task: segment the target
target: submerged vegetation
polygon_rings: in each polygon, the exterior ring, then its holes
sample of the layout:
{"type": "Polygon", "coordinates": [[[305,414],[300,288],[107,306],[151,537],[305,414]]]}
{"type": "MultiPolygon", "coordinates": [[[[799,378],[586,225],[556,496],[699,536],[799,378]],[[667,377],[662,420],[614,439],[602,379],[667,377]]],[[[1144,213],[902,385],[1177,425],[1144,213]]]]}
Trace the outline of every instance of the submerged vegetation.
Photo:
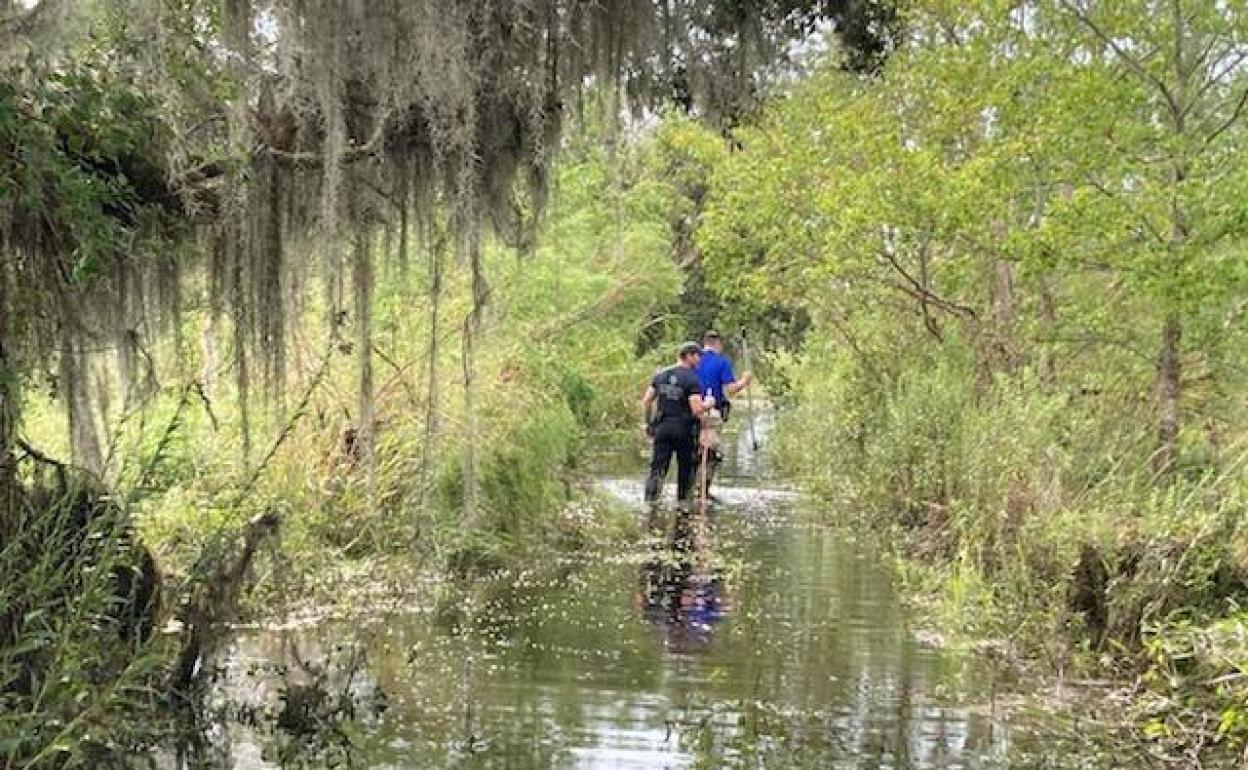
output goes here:
{"type": "Polygon", "coordinates": [[[342,583],[405,579],[424,569],[474,575],[612,529],[582,504],[589,455],[607,445],[632,445],[638,386],[677,342],[714,325],[764,347],[760,373],[783,415],[775,452],[786,472],[897,550],[917,591],[943,597],[933,620],[980,640],[1023,669],[1123,684],[1126,740],[1164,764],[1226,760],[1248,746],[1247,626],[1248,486],[1248,152],[1248,9],[1237,3],[669,1],[501,0],[497,2],[48,0],[0,4],[0,768],[125,766],[149,748],[186,752],[200,739],[174,718],[202,713],[229,622],[354,598],[342,583]]]}

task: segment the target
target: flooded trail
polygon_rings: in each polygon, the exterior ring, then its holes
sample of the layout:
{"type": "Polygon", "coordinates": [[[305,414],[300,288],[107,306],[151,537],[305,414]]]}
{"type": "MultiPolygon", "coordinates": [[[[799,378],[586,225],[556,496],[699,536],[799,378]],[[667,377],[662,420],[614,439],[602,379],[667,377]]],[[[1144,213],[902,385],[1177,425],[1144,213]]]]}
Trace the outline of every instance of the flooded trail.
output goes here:
{"type": "MultiPolygon", "coordinates": [[[[629,547],[597,545],[572,550],[547,563],[498,572],[473,591],[361,621],[331,622],[298,631],[242,633],[236,640],[221,692],[235,726],[216,737],[234,767],[329,766],[339,763],[371,768],[699,768],[720,767],[955,768],[998,767],[1008,751],[1008,730],[988,713],[973,661],[918,646],[888,576],[866,550],[816,522],[795,492],[765,480],[769,469],[739,443],[716,494],[722,501],[705,521],[666,510],[648,519],[646,538],[629,547]],[[260,729],[259,703],[284,704],[267,729],[260,729]]],[[[640,479],[608,474],[598,480],[600,489],[643,516],[640,479]]],[[[623,458],[639,476],[641,459],[623,458]]]]}

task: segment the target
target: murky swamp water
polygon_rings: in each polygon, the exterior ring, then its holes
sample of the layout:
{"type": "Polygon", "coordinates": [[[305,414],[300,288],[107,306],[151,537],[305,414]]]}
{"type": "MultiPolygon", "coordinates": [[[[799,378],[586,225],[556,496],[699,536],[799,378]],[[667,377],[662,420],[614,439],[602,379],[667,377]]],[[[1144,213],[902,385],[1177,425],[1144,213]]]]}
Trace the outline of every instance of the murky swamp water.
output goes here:
{"type": "MultiPolygon", "coordinates": [[[[814,523],[795,494],[764,480],[769,474],[743,436],[729,453],[717,505],[706,520],[668,510],[650,518],[648,538],[636,546],[590,546],[544,563],[497,573],[483,587],[448,601],[293,631],[240,632],[233,649],[221,695],[233,725],[213,733],[217,746],[237,768],[353,766],[372,768],[500,767],[669,768],[702,767],[971,768],[1004,766],[1011,749],[1010,727],[993,715],[983,665],[969,658],[918,646],[888,576],[865,549],[814,523]]],[[[633,477],[603,475],[600,489],[634,507],[642,518],[640,457],[627,457],[622,464],[633,477]]]]}

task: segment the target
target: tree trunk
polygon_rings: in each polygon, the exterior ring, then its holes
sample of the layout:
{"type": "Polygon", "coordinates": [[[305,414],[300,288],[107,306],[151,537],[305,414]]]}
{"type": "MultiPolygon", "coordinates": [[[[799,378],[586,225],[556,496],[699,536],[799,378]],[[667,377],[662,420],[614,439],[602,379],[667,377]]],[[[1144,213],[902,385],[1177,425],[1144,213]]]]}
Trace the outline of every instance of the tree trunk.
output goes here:
{"type": "Polygon", "coordinates": [[[201,337],[201,351],[202,361],[200,379],[205,394],[210,399],[215,396],[216,388],[216,374],[218,366],[218,356],[216,342],[221,332],[219,320],[215,313],[211,313],[201,337]]]}
{"type": "Polygon", "coordinates": [[[371,240],[367,233],[359,233],[356,237],[354,247],[353,270],[354,308],[357,332],[358,387],[359,409],[356,444],[367,475],[370,502],[375,486],[374,419],[374,388],[372,364],[372,298],[373,272],[371,240]]]}
{"type": "Polygon", "coordinates": [[[286,378],[286,363],[285,338],[286,324],[285,309],[286,295],[283,288],[284,256],[282,225],[282,182],[277,162],[271,158],[267,162],[265,185],[266,189],[263,229],[263,264],[260,291],[261,302],[265,304],[259,311],[262,322],[261,337],[265,353],[265,372],[276,423],[280,424],[284,419],[284,405],[286,378]]]}
{"type": "MultiPolygon", "coordinates": [[[[247,331],[248,323],[248,311],[245,299],[244,266],[244,258],[240,247],[233,245],[228,247],[231,261],[231,291],[235,308],[233,321],[236,397],[239,415],[239,426],[241,442],[242,460],[245,465],[249,462],[251,454],[250,385],[250,374],[247,331]]],[[[233,235],[232,229],[226,232],[233,235]]]]}
{"type": "MultiPolygon", "coordinates": [[[[1185,22],[1178,1],[1171,5],[1173,16],[1175,82],[1173,99],[1169,100],[1175,143],[1174,153],[1171,158],[1170,191],[1170,264],[1176,281],[1186,256],[1186,246],[1190,235],[1187,214],[1182,203],[1181,192],[1189,173],[1189,163],[1185,145],[1187,130],[1187,116],[1190,106],[1188,94],[1192,72],[1185,56],[1186,45],[1185,22]]],[[[1178,439],[1181,423],[1182,374],[1181,341],[1182,329],[1180,311],[1172,305],[1167,309],[1163,324],[1158,366],[1158,385],[1160,405],[1160,420],[1158,428],[1158,445],[1155,455],[1155,469],[1160,478],[1170,477],[1176,469],[1178,458],[1178,439]]]]}
{"type": "MultiPolygon", "coordinates": [[[[1039,315],[1041,321],[1049,336],[1055,336],[1057,324],[1056,305],[1051,288],[1046,278],[1042,276],[1040,280],[1039,315]]],[[[1039,368],[1039,374],[1041,382],[1046,388],[1052,388],[1057,381],[1057,355],[1053,344],[1045,344],[1040,351],[1039,368]]]]}
{"type": "Polygon", "coordinates": [[[128,264],[122,264],[118,270],[117,277],[117,306],[115,311],[118,316],[116,324],[118,330],[116,354],[117,358],[117,392],[121,399],[123,412],[132,406],[134,399],[134,381],[137,370],[137,348],[135,336],[131,334],[130,304],[129,299],[132,276],[128,264]]]}
{"type": "Polygon", "coordinates": [[[398,252],[397,256],[399,280],[400,286],[406,289],[407,285],[409,257],[410,210],[409,203],[410,195],[408,191],[409,183],[406,174],[400,174],[400,190],[398,194],[400,219],[399,224],[398,252]]]}
{"type": "Polygon", "coordinates": [[[476,404],[476,366],[474,345],[488,293],[480,256],[480,246],[475,235],[471,235],[467,244],[469,263],[472,275],[473,305],[464,322],[462,357],[465,399],[465,419],[466,425],[463,482],[464,495],[463,502],[463,526],[475,527],[477,519],[477,447],[479,431],[476,404]]]}
{"type": "Polygon", "coordinates": [[[433,451],[439,435],[439,421],[440,393],[438,373],[441,298],[443,290],[443,269],[445,240],[439,236],[434,238],[430,247],[429,282],[428,292],[430,307],[427,373],[428,384],[426,409],[417,503],[415,509],[417,516],[423,508],[433,451]]]}
{"type": "Polygon", "coordinates": [[[1017,312],[1014,287],[1015,277],[1015,267],[1013,263],[1003,259],[993,259],[993,300],[992,305],[994,346],[999,369],[1013,376],[1018,373],[1019,357],[1019,348],[1016,337],[1016,328],[1017,312]]]}
{"type": "Polygon", "coordinates": [[[90,404],[89,370],[71,330],[62,330],[59,374],[61,393],[65,403],[68,431],[74,464],[97,475],[103,471],[103,457],[90,404]]]}
{"type": "Polygon", "coordinates": [[[8,357],[7,347],[9,314],[4,294],[5,275],[0,274],[0,542],[6,541],[15,528],[14,514],[16,510],[16,474],[14,449],[20,402],[20,393],[17,376],[8,357]]]}
{"type": "Polygon", "coordinates": [[[1178,450],[1177,444],[1181,421],[1180,409],[1182,393],[1181,370],[1181,323],[1177,313],[1171,312],[1166,318],[1163,326],[1161,347],[1158,364],[1158,374],[1160,405],[1159,441],[1155,464],[1158,475],[1167,477],[1176,469],[1178,450]]]}
{"type": "Polygon", "coordinates": [[[470,312],[463,322],[461,357],[464,390],[465,428],[462,476],[463,492],[463,526],[470,528],[475,525],[477,517],[477,456],[476,449],[477,427],[475,395],[475,354],[473,348],[473,340],[475,333],[475,312],[470,312]]]}

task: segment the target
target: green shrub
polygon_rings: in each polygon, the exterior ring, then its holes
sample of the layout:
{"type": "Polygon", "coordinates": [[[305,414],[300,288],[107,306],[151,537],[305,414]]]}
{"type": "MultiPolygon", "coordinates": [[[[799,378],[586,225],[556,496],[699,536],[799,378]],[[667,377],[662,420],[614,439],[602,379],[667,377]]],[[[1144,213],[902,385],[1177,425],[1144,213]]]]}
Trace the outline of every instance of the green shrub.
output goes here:
{"type": "Polygon", "coordinates": [[[0,766],[41,768],[123,767],[131,756],[151,745],[166,727],[161,715],[167,704],[159,691],[171,651],[154,632],[159,608],[159,578],[148,554],[136,543],[125,512],[99,493],[77,484],[54,494],[38,488],[23,497],[12,531],[2,533],[0,552],[0,766]]]}
{"type": "Polygon", "coordinates": [[[1138,402],[1131,395],[1074,393],[1047,386],[1028,370],[984,382],[970,353],[951,338],[933,355],[899,356],[882,372],[816,335],[786,366],[794,383],[792,408],[782,421],[778,444],[783,459],[817,490],[848,502],[832,508],[865,520],[905,554],[933,566],[944,582],[947,616],[982,633],[998,633],[1061,666],[1099,667],[1104,650],[1119,649],[1116,665],[1140,669],[1142,641],[1165,631],[1177,616],[1208,624],[1248,597],[1244,580],[1248,575],[1244,459],[1222,465],[1222,473],[1189,473],[1159,486],[1150,464],[1150,437],[1137,427],[1138,402]]]}

